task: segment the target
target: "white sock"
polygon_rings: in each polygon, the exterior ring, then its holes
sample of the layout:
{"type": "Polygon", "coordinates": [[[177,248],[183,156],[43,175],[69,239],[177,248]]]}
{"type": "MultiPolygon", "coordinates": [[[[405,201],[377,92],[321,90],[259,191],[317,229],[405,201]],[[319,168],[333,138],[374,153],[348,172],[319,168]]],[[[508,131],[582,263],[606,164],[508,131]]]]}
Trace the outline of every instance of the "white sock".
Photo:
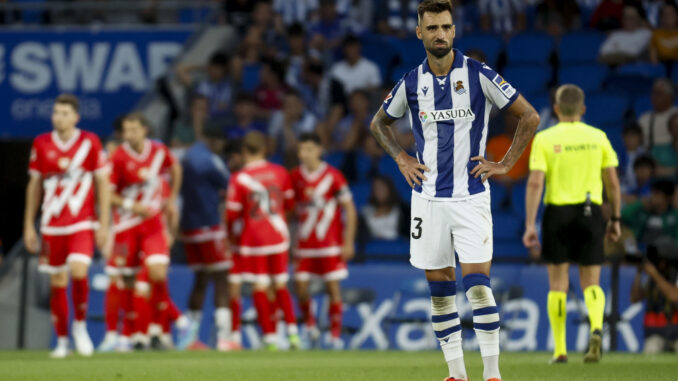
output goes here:
{"type": "Polygon", "coordinates": [[[493,378],[501,379],[498,360],[500,351],[499,340],[500,320],[496,304],[490,285],[490,278],[483,274],[468,274],[463,280],[467,297],[473,309],[473,313],[474,329],[480,349],[484,367],[483,376],[485,380],[493,378]]]}
{"type": "Polygon", "coordinates": [[[242,340],[241,333],[240,331],[233,331],[231,334],[231,340],[236,343],[241,344],[242,340]]]}
{"type": "Polygon", "coordinates": [[[200,323],[202,319],[202,311],[200,310],[188,310],[186,314],[193,322],[200,323]]]}
{"type": "Polygon", "coordinates": [[[189,318],[186,317],[188,316],[181,314],[174,323],[175,327],[178,329],[186,329],[190,324],[189,318]]]}
{"type": "Polygon", "coordinates": [[[434,332],[439,341],[446,361],[448,365],[449,373],[450,377],[457,379],[464,380],[467,378],[463,356],[461,329],[461,323],[457,312],[456,301],[456,281],[430,281],[429,286],[431,293],[431,306],[432,324],[434,332]]]}
{"type": "Polygon", "coordinates": [[[461,331],[459,331],[450,336],[447,342],[440,342],[441,348],[448,366],[449,376],[455,379],[462,380],[466,380],[467,378],[463,354],[461,331]]]}
{"type": "Polygon", "coordinates": [[[298,335],[298,326],[295,324],[288,324],[287,327],[287,331],[288,335],[298,335]]]}
{"type": "Polygon", "coordinates": [[[68,336],[62,336],[57,338],[57,342],[56,347],[62,347],[68,349],[69,345],[69,340],[68,336]]]}
{"type": "Polygon", "coordinates": [[[217,327],[217,340],[228,340],[230,336],[231,332],[231,312],[229,308],[222,307],[215,309],[215,316],[214,314],[216,329],[217,327]]]}

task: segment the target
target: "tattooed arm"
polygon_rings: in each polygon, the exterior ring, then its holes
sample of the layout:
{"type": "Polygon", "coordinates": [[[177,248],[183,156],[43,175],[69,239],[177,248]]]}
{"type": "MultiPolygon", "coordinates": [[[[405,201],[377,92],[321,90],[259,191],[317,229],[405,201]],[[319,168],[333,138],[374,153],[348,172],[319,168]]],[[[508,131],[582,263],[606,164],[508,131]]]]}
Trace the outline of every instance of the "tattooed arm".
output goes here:
{"type": "Polygon", "coordinates": [[[502,160],[497,163],[486,160],[483,156],[474,156],[471,160],[480,162],[471,172],[474,177],[483,176],[483,181],[485,181],[494,175],[499,175],[506,174],[515,164],[529,144],[535,133],[540,121],[539,115],[521,94],[516,101],[507,110],[519,119],[518,126],[514,136],[512,144],[502,160]]]}
{"type": "Polygon", "coordinates": [[[393,131],[392,124],[395,120],[390,118],[381,107],[371,122],[370,129],[372,134],[380,145],[397,163],[401,172],[410,186],[414,188],[414,184],[421,185],[421,180],[426,180],[426,176],[422,173],[430,170],[426,166],[422,164],[415,158],[407,154],[398,143],[395,135],[393,131]]]}

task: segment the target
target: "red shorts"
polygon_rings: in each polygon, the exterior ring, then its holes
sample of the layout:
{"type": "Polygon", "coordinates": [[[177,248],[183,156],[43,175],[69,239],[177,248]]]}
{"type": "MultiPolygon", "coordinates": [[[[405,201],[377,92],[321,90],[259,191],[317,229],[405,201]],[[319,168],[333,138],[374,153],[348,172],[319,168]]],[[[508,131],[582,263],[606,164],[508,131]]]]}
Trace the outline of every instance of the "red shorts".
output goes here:
{"type": "Polygon", "coordinates": [[[295,280],[302,281],[306,281],[310,280],[312,276],[321,278],[326,281],[342,280],[348,277],[348,273],[346,264],[340,256],[330,256],[328,257],[306,257],[295,260],[295,280]]]}
{"type": "Polygon", "coordinates": [[[68,235],[43,235],[41,251],[39,261],[39,271],[54,274],[66,271],[69,263],[75,261],[90,264],[94,253],[94,232],[91,230],[84,230],[68,235]]]}
{"type": "Polygon", "coordinates": [[[276,254],[264,255],[250,255],[241,257],[242,268],[241,275],[243,281],[251,283],[270,284],[271,280],[276,283],[285,283],[289,280],[288,265],[288,251],[276,254]]]}
{"type": "Polygon", "coordinates": [[[164,225],[160,216],[157,216],[145,221],[138,225],[115,234],[114,247],[107,268],[109,274],[113,273],[112,269],[118,269],[119,273],[126,275],[132,275],[139,271],[142,265],[157,264],[169,264],[169,249],[164,225]]]}
{"type": "Polygon", "coordinates": [[[224,227],[220,226],[214,226],[205,228],[195,229],[184,231],[182,235],[187,259],[189,266],[195,270],[214,271],[226,270],[232,267],[233,263],[228,255],[225,243],[227,237],[224,227]]]}
{"type": "Polygon", "coordinates": [[[233,265],[229,271],[228,279],[230,283],[234,283],[238,284],[242,282],[243,262],[243,258],[238,252],[232,252],[232,261],[233,265]]]}

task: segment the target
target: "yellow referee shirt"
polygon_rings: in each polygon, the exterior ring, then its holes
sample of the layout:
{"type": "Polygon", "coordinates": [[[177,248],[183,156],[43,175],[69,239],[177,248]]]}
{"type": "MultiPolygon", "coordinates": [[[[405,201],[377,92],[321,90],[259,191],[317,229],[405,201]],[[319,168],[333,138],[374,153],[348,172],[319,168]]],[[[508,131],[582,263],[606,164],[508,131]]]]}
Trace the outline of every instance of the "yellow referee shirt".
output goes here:
{"type": "Polygon", "coordinates": [[[602,195],[603,187],[601,171],[606,168],[618,166],[618,158],[605,133],[601,130],[580,122],[568,122],[559,124],[537,133],[533,141],[530,157],[530,170],[536,170],[545,172],[546,189],[544,199],[544,204],[557,205],[568,205],[584,203],[589,193],[593,203],[600,205],[603,199],[602,195]]]}

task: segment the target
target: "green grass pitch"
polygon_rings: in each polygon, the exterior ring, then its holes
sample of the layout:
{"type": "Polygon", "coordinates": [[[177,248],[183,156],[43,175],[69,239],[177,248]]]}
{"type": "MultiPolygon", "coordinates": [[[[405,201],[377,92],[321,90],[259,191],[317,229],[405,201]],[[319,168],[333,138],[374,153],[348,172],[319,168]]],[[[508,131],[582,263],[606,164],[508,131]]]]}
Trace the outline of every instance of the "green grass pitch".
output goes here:
{"type": "MultiPolygon", "coordinates": [[[[250,351],[234,353],[200,352],[135,353],[125,354],[98,354],[91,358],[81,358],[75,355],[63,360],[49,360],[47,352],[18,352],[0,351],[0,380],[164,380],[208,380],[345,381],[371,380],[400,381],[442,381],[448,372],[440,352],[374,352],[370,351],[322,352],[318,351],[273,353],[261,351],[250,351]]],[[[548,365],[549,353],[501,353],[501,366],[503,381],[542,380],[678,380],[678,355],[672,354],[651,357],[634,354],[606,354],[600,364],[582,364],[582,354],[571,354],[569,365],[548,365]]],[[[482,364],[479,353],[467,353],[466,362],[470,380],[482,381],[482,364]]]]}

